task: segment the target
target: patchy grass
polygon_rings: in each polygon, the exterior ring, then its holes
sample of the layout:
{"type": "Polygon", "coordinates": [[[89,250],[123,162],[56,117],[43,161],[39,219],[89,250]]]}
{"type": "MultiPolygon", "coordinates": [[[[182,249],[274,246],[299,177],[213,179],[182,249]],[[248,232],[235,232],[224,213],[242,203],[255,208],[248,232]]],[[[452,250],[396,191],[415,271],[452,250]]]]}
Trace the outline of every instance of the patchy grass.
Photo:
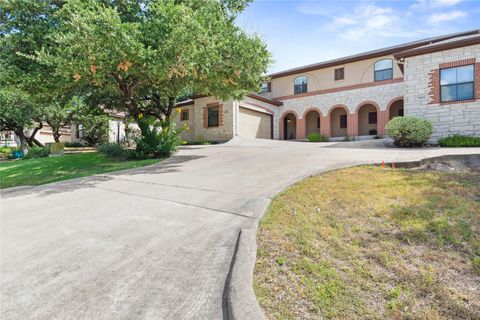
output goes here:
{"type": "Polygon", "coordinates": [[[254,277],[254,287],[258,300],[269,318],[286,319],[480,319],[480,172],[448,172],[395,170],[372,167],[357,167],[332,172],[310,178],[295,185],[274,199],[259,227],[257,261],[254,277]]]}
{"type": "Polygon", "coordinates": [[[41,158],[25,160],[15,160],[0,162],[0,188],[5,188],[26,185],[38,185],[63,180],[87,176],[119,170],[140,167],[158,162],[158,160],[153,159],[143,160],[119,161],[105,157],[104,155],[97,153],[85,153],[83,154],[75,154],[58,157],[41,158]]]}

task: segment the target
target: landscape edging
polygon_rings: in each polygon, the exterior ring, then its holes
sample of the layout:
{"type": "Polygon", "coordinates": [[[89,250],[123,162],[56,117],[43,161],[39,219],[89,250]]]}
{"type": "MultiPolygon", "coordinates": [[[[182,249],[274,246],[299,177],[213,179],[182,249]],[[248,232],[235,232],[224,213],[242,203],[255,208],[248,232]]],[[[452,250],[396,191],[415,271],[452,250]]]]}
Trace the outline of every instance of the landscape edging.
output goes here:
{"type": "Polygon", "coordinates": [[[228,317],[233,320],[256,320],[264,319],[264,315],[255,295],[253,288],[253,272],[256,261],[256,251],[257,247],[256,240],[257,228],[258,224],[251,227],[241,229],[239,233],[238,245],[233,257],[233,262],[230,276],[227,285],[227,295],[228,317]]]}

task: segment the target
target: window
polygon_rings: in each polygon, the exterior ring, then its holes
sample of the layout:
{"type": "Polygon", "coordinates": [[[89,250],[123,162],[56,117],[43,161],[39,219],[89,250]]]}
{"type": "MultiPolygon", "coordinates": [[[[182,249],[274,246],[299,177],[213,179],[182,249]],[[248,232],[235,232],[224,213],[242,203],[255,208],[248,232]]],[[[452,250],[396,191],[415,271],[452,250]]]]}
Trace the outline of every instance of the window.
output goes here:
{"type": "Polygon", "coordinates": [[[340,128],[342,129],[347,128],[347,115],[340,115],[340,128]]]}
{"type": "Polygon", "coordinates": [[[368,115],[368,124],[376,124],[377,122],[377,112],[369,112],[368,115]]]}
{"type": "Polygon", "coordinates": [[[267,93],[271,92],[271,83],[269,82],[267,83],[262,83],[260,93],[267,93]]]}
{"type": "Polygon", "coordinates": [[[390,59],[384,59],[386,60],[381,60],[376,62],[374,66],[374,81],[378,81],[389,80],[393,78],[393,61],[390,59]]]}
{"type": "Polygon", "coordinates": [[[186,108],[185,110],[181,110],[180,116],[180,120],[183,121],[188,121],[189,119],[189,112],[186,108]]]}
{"type": "Polygon", "coordinates": [[[76,130],[77,128],[76,133],[76,138],[81,139],[83,138],[84,132],[84,128],[82,124],[78,124],[76,130]]]}
{"type": "Polygon", "coordinates": [[[208,116],[207,118],[208,122],[207,126],[210,127],[218,127],[219,125],[219,106],[217,105],[213,105],[215,106],[209,106],[207,107],[208,111],[208,116]]]}
{"type": "Polygon", "coordinates": [[[320,126],[320,117],[318,117],[317,120],[317,127],[319,130],[320,126]]]}
{"type": "Polygon", "coordinates": [[[455,101],[468,100],[474,98],[474,65],[468,65],[466,66],[443,69],[440,70],[440,94],[442,102],[455,101]]]}
{"type": "Polygon", "coordinates": [[[344,80],[344,69],[343,67],[341,68],[334,69],[334,79],[335,81],[344,80]]]}
{"type": "Polygon", "coordinates": [[[307,86],[308,80],[306,76],[301,76],[294,79],[294,94],[306,93],[307,91],[307,86]]]}

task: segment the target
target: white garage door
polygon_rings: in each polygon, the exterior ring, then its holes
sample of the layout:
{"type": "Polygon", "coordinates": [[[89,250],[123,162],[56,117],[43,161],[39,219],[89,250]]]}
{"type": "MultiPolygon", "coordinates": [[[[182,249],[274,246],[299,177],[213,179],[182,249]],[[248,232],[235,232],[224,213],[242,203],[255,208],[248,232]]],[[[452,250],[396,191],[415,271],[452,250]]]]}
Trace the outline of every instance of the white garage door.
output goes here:
{"type": "Polygon", "coordinates": [[[239,109],[239,135],[243,137],[250,137],[264,139],[271,139],[272,129],[272,116],[268,114],[241,107],[239,109]]]}

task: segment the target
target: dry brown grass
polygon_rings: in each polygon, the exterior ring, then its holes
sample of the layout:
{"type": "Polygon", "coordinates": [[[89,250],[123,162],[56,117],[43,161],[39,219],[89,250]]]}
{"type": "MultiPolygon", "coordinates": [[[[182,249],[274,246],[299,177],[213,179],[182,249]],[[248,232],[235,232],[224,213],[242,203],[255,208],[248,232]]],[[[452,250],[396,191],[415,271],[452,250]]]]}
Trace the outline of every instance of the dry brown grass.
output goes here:
{"type": "Polygon", "coordinates": [[[372,167],[356,167],[315,176],[295,185],[274,199],[260,226],[258,236],[258,257],[255,271],[254,286],[259,302],[269,318],[276,319],[480,319],[480,172],[451,173],[428,171],[391,170],[372,167]]]}

